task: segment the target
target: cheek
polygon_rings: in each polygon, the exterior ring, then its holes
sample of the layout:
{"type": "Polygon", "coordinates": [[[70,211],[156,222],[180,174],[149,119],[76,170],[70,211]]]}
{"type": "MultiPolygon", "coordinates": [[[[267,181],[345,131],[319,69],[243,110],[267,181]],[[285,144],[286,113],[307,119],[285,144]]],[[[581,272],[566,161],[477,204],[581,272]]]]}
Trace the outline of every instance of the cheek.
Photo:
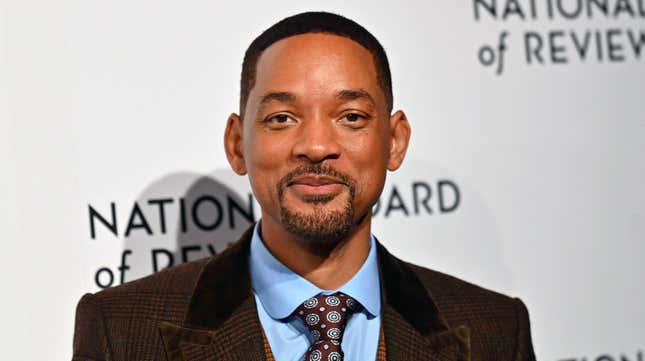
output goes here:
{"type": "Polygon", "coordinates": [[[389,155],[389,139],[386,131],[380,123],[380,125],[357,132],[349,136],[344,139],[344,148],[350,158],[361,168],[372,172],[376,169],[386,169],[389,155]]]}
{"type": "Polygon", "coordinates": [[[245,154],[249,155],[247,158],[247,163],[261,170],[274,169],[284,164],[289,160],[291,148],[290,138],[285,132],[285,135],[277,135],[273,133],[262,131],[257,131],[247,139],[250,140],[245,143],[245,154]]]}
{"type": "Polygon", "coordinates": [[[281,177],[285,174],[282,169],[287,162],[288,158],[288,148],[286,143],[262,133],[248,134],[245,139],[244,148],[245,160],[251,185],[256,196],[260,202],[268,200],[273,201],[277,198],[276,187],[281,177]]]}
{"type": "Polygon", "coordinates": [[[385,179],[388,149],[384,146],[384,141],[379,137],[355,137],[352,141],[348,142],[345,148],[347,157],[353,168],[353,175],[356,179],[357,183],[356,195],[359,200],[366,198],[365,201],[375,202],[382,189],[385,179]]]}

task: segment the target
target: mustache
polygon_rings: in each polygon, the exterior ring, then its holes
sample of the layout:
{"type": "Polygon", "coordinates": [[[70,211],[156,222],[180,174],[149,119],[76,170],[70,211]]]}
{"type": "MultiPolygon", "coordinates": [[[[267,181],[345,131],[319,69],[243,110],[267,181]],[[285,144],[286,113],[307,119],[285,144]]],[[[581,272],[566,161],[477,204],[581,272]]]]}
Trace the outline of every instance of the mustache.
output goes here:
{"type": "Polygon", "coordinates": [[[354,193],[356,182],[353,178],[346,174],[337,170],[330,166],[318,164],[311,164],[307,165],[303,165],[299,166],[281,178],[278,184],[278,194],[281,198],[288,184],[292,183],[295,178],[304,175],[319,175],[328,176],[336,179],[349,188],[352,195],[354,193]]]}

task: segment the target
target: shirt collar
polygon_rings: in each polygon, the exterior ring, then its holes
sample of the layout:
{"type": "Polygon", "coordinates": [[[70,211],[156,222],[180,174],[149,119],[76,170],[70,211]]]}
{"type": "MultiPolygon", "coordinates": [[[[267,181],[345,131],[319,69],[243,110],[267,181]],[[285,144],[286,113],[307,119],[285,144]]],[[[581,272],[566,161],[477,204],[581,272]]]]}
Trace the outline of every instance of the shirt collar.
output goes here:
{"type": "Polygon", "coordinates": [[[376,250],[376,242],[374,236],[370,235],[370,250],[367,258],[357,273],[346,283],[337,290],[330,291],[322,290],[304,278],[294,272],[273,256],[264,244],[259,234],[260,221],[255,226],[251,242],[250,259],[250,268],[252,285],[254,290],[268,314],[274,319],[282,319],[290,316],[297,307],[307,299],[321,293],[328,294],[338,291],[345,293],[358,301],[372,317],[379,315],[381,310],[381,301],[380,282],[376,250]]]}

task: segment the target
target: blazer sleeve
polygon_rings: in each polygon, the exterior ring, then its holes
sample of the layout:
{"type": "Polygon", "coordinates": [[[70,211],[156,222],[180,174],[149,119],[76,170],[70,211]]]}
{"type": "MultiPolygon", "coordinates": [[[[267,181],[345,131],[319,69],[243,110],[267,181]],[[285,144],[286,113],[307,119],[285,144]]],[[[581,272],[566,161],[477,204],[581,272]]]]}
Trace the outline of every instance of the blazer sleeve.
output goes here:
{"type": "Polygon", "coordinates": [[[533,348],[531,337],[529,316],[527,308],[521,300],[516,298],[515,303],[516,312],[518,325],[517,330],[517,341],[515,351],[515,361],[535,361],[536,359],[533,348]]]}
{"type": "Polygon", "coordinates": [[[109,350],[109,344],[103,314],[101,310],[100,304],[96,297],[88,293],[83,296],[77,305],[73,345],[73,356],[72,361],[108,361],[112,360],[109,350]]]}

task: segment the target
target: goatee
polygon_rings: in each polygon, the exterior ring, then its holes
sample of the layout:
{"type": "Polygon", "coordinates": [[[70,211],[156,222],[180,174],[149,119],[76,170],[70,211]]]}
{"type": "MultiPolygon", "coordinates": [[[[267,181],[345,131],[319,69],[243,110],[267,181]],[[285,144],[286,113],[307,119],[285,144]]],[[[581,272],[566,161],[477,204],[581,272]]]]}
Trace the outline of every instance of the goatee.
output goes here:
{"type": "Polygon", "coordinates": [[[281,179],[278,185],[278,193],[280,204],[280,214],[281,222],[287,231],[303,239],[309,240],[324,248],[332,247],[340,241],[347,237],[354,227],[354,198],[356,187],[356,183],[351,177],[328,166],[316,164],[298,167],[281,179]],[[342,210],[326,210],[325,205],[334,199],[345,195],[324,195],[307,197],[304,201],[311,204],[313,209],[309,212],[292,211],[284,205],[284,192],[294,178],[306,174],[324,175],[340,180],[348,189],[348,196],[342,210]]]}

